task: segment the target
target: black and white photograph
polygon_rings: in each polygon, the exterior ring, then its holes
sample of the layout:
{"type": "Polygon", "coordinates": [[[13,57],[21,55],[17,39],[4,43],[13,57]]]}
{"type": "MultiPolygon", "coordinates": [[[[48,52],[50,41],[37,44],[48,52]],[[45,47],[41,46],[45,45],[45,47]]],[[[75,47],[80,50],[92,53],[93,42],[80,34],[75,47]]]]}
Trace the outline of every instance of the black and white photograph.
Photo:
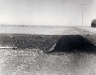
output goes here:
{"type": "Polygon", "coordinates": [[[96,0],[0,0],[0,75],[96,75],[96,0]]]}

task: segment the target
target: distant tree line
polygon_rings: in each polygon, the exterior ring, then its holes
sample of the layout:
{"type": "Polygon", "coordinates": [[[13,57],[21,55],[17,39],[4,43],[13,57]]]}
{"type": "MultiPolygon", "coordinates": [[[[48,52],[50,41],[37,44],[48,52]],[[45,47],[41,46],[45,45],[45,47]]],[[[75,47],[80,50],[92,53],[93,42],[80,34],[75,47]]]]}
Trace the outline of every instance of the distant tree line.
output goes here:
{"type": "Polygon", "coordinates": [[[50,29],[54,27],[55,26],[44,26],[40,25],[42,26],[38,25],[0,25],[0,27],[22,27],[35,28],[50,28],[50,29]]]}

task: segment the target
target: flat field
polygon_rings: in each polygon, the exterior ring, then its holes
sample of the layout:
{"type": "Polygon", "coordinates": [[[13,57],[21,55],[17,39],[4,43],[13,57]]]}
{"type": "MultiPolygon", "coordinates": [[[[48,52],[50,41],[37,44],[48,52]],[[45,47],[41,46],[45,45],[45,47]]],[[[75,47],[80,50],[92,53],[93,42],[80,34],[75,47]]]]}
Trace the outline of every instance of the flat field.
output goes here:
{"type": "Polygon", "coordinates": [[[11,47],[17,47],[17,49],[24,49],[22,50],[29,49],[39,49],[45,51],[46,49],[46,51],[50,49],[57,41],[59,39],[60,35],[39,35],[25,34],[0,34],[0,46],[3,47],[8,47],[6,46],[11,47]]]}

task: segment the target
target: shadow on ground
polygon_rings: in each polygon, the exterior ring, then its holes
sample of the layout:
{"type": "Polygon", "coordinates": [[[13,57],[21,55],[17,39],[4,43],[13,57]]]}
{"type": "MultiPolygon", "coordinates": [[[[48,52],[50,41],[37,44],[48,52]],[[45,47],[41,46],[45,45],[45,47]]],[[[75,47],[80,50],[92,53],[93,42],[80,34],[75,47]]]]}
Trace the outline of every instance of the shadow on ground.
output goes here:
{"type": "Polygon", "coordinates": [[[96,46],[94,46],[91,42],[79,35],[65,35],[61,36],[61,37],[57,42],[56,47],[55,45],[54,50],[50,51],[49,53],[59,52],[72,53],[92,53],[96,52],[96,46]]]}
{"type": "Polygon", "coordinates": [[[27,48],[30,49],[38,49],[43,50],[44,53],[48,54],[56,52],[59,53],[59,52],[64,53],[73,53],[77,52],[79,53],[83,52],[88,53],[92,53],[96,52],[96,46],[94,46],[91,42],[79,35],[62,35],[61,37],[58,35],[33,35],[21,34],[23,35],[19,34],[7,35],[3,34],[1,35],[0,36],[0,44],[1,46],[5,46],[5,47],[7,46],[11,47],[9,46],[14,46],[18,48],[18,49],[22,49],[23,50],[27,48]],[[52,51],[48,51],[55,43],[56,45],[53,49],[52,51]]]}

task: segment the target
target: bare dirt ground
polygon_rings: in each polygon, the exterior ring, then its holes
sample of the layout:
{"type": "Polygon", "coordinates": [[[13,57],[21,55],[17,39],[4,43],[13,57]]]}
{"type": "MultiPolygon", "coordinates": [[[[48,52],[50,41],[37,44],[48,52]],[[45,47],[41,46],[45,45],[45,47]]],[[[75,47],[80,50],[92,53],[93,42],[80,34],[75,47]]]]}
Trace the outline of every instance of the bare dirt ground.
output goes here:
{"type": "MultiPolygon", "coordinates": [[[[45,49],[43,48],[41,48],[41,44],[43,43],[40,40],[43,38],[44,41],[44,36],[43,36],[37,40],[34,38],[35,41],[33,42],[35,43],[39,46],[39,44],[40,44],[40,47],[37,48],[38,47],[31,48],[34,46],[32,46],[28,48],[23,48],[25,49],[20,48],[16,50],[10,49],[0,49],[0,75],[95,75],[96,73],[96,53],[78,52],[78,51],[74,53],[75,52],[69,52],[69,53],[64,51],[62,52],[61,53],[59,49],[57,52],[50,53],[48,54],[43,52],[43,50],[50,49],[46,47],[48,46],[49,47],[51,48],[54,44],[56,44],[60,36],[56,36],[54,37],[50,36],[51,39],[50,40],[48,35],[47,38],[48,42],[45,42],[42,46],[43,47],[45,47],[45,49]],[[37,44],[37,41],[40,41],[41,43],[37,44]],[[47,46],[46,46],[43,45],[47,43],[47,46]]],[[[82,36],[82,38],[86,39],[85,42],[85,45],[86,43],[86,41],[92,43],[95,46],[95,44],[96,42],[93,43],[91,40],[95,41],[96,38],[95,39],[96,35],[88,32],[90,32],[90,29],[89,31],[85,29],[82,30],[82,29],[75,27],[72,28],[68,28],[67,31],[63,31],[62,34],[63,35],[78,35],[82,36]]],[[[11,45],[7,42],[9,41],[7,37],[6,39],[7,43],[6,41],[7,44],[4,43],[5,40],[1,41],[1,45],[3,43],[4,46],[7,45],[12,46],[13,44],[13,42],[11,45]]],[[[79,45],[77,48],[76,42],[74,49],[79,49],[79,45]]],[[[24,45],[22,40],[21,38],[21,43],[19,43],[19,45],[24,45]]],[[[2,36],[2,39],[6,38],[5,37],[2,36]]],[[[12,39],[14,37],[8,36],[12,39]]],[[[71,41],[71,44],[75,42],[73,41],[71,41]]],[[[82,48],[86,49],[84,45],[82,48]]],[[[67,41],[70,38],[66,38],[67,41]]],[[[18,44],[16,42],[15,44],[17,44],[16,46],[18,46],[18,44]]],[[[15,38],[18,38],[16,35],[15,38]]],[[[82,44],[84,41],[81,41],[82,44]]],[[[30,36],[26,36],[27,38],[30,36]]],[[[80,42],[79,40],[79,43],[81,45],[80,42]]],[[[87,45],[87,46],[91,46],[89,45],[87,45]]],[[[64,47],[65,43],[63,46],[64,47]]],[[[76,38],[78,38],[77,36],[76,38]]],[[[31,41],[33,41],[32,39],[31,41]]],[[[25,40],[24,42],[26,42],[25,40]]],[[[72,40],[72,37],[71,38],[72,40]]],[[[63,41],[64,43],[64,40],[63,41]]],[[[71,46],[70,47],[71,49],[71,46]]]]}

